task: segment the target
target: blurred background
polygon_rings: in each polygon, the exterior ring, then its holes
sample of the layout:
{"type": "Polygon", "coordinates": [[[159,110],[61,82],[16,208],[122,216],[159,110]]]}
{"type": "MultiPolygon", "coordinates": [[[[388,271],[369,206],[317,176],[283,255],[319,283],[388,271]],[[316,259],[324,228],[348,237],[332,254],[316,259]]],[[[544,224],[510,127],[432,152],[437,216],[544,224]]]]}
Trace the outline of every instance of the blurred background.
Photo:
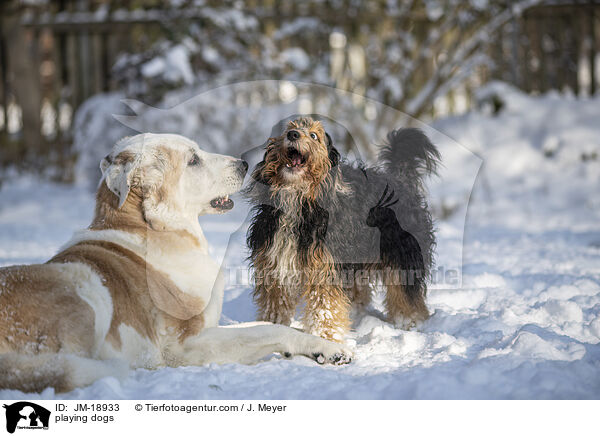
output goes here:
{"type": "MultiPolygon", "coordinates": [[[[220,85],[259,79],[280,79],[275,97],[283,101],[296,97],[286,80],[328,85],[370,98],[426,122],[481,109],[497,113],[503,111],[506,88],[497,85],[497,80],[530,96],[554,92],[580,99],[595,95],[599,83],[597,51],[600,46],[600,1],[409,0],[363,1],[349,0],[254,0],[240,1],[180,0],[3,0],[0,9],[0,181],[10,173],[31,172],[65,183],[78,179],[77,158],[91,148],[107,149],[116,138],[130,132],[109,116],[114,113],[130,113],[120,99],[134,99],[156,107],[167,107],[220,85]]],[[[364,99],[355,99],[354,108],[345,108],[367,118],[376,116],[364,99]]],[[[221,107],[248,103],[241,94],[234,100],[221,101],[221,107]]],[[[304,113],[316,110],[310,102],[299,108],[304,113]]]]}

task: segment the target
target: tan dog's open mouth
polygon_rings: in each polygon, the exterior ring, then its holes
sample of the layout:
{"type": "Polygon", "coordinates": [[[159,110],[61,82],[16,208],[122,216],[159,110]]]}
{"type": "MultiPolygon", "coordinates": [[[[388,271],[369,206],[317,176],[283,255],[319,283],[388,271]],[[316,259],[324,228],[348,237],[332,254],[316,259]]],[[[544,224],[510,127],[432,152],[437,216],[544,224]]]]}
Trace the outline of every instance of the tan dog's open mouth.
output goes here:
{"type": "Polygon", "coordinates": [[[225,195],[227,196],[217,197],[210,201],[210,206],[220,211],[226,211],[231,210],[234,206],[234,202],[229,197],[229,195],[225,195]]]}

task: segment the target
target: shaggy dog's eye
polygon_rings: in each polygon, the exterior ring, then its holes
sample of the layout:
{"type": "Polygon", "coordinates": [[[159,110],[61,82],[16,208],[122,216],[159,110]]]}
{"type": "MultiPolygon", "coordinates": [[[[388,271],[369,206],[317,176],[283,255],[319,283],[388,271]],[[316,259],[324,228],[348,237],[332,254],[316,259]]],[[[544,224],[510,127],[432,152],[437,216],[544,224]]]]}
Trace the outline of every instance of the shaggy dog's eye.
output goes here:
{"type": "Polygon", "coordinates": [[[200,159],[197,154],[194,154],[190,160],[188,161],[188,165],[191,166],[196,166],[200,164],[200,159]]]}
{"type": "Polygon", "coordinates": [[[310,136],[311,138],[315,140],[318,140],[318,137],[316,133],[312,132],[311,131],[310,136]]]}

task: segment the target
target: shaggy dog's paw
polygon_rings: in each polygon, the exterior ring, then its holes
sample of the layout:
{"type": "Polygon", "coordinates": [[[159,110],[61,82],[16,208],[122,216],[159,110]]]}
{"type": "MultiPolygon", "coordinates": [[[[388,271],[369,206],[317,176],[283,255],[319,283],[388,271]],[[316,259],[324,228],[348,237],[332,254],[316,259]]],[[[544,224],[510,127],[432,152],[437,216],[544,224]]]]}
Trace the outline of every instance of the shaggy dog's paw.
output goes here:
{"type": "Polygon", "coordinates": [[[416,315],[410,317],[398,316],[390,321],[396,328],[408,331],[419,331],[422,327],[427,318],[422,316],[416,315]]]}
{"type": "Polygon", "coordinates": [[[401,317],[397,317],[393,322],[394,326],[399,329],[408,331],[416,329],[417,325],[417,323],[415,320],[408,318],[401,317]]]}

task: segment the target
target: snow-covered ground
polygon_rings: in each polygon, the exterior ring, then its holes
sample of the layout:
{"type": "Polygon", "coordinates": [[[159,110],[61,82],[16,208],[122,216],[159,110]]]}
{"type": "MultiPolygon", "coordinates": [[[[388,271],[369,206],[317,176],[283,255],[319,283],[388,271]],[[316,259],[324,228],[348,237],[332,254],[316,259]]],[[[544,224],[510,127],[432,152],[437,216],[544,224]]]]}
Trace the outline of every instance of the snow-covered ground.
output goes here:
{"type": "MultiPolygon", "coordinates": [[[[51,389],[38,395],[0,390],[0,398],[60,399],[281,399],[600,398],[600,99],[580,100],[553,95],[532,98],[501,87],[500,93],[506,100],[506,108],[498,117],[477,112],[437,121],[434,127],[482,157],[484,162],[471,195],[466,224],[458,213],[438,222],[438,264],[450,268],[462,265],[449,247],[463,243],[462,288],[448,290],[432,289],[427,300],[433,316],[417,331],[402,331],[376,316],[381,304],[375,303],[372,313],[356,321],[348,341],[355,346],[355,361],[345,367],[321,366],[301,356],[288,361],[274,355],[256,366],[224,365],[132,371],[125,381],[107,377],[86,388],[57,396],[51,389]]],[[[46,261],[69,237],[71,232],[88,224],[93,211],[93,196],[85,187],[65,187],[21,177],[5,184],[0,192],[0,265],[46,261]]],[[[246,254],[243,239],[247,206],[238,198],[235,209],[227,215],[200,219],[215,257],[224,258],[231,273],[225,297],[222,323],[254,320],[250,286],[233,278],[243,267],[246,254]]],[[[465,163],[459,155],[445,162],[443,183],[431,181],[432,196],[448,210],[468,199],[459,193],[469,192],[472,180],[464,177],[465,163]]],[[[437,143],[445,141],[443,135],[433,137],[437,143]]]]}

